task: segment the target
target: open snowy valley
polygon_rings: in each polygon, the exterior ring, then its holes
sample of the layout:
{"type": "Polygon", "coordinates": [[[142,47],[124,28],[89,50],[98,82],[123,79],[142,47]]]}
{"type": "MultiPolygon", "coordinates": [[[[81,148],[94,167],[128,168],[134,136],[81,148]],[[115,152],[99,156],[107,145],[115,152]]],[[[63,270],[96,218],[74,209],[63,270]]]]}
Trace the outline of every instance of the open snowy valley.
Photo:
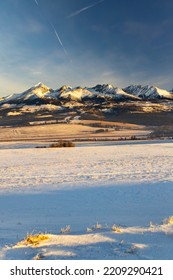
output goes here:
{"type": "Polygon", "coordinates": [[[95,278],[110,275],[126,277],[128,268],[134,267],[133,277],[160,275],[167,279],[168,272],[173,279],[173,116],[173,35],[173,0],[162,1],[136,0],[131,1],[105,0],[35,0],[29,1],[7,0],[0,3],[0,138],[0,279],[22,276],[26,277],[35,276],[41,277],[52,276],[64,276],[60,259],[68,270],[68,263],[75,263],[76,268],[71,274],[65,271],[66,278],[78,276],[84,277],[91,276],[86,260],[93,265],[95,278]],[[38,274],[32,271],[32,263],[43,270],[38,274]],[[50,264],[51,274],[47,273],[45,267],[50,264]],[[55,259],[55,270],[59,273],[52,274],[53,265],[55,259]],[[96,262],[91,260],[103,260],[97,268],[96,262]],[[159,274],[153,269],[158,266],[159,274]],[[7,269],[1,278],[7,262],[7,269]],[[104,267],[109,270],[102,274],[104,267]],[[169,267],[163,263],[170,263],[169,267]]]}
{"type": "Polygon", "coordinates": [[[102,142],[90,143],[79,143],[73,148],[35,149],[36,143],[0,143],[0,255],[0,259],[117,259],[173,259],[173,253],[173,164],[173,141],[165,141],[102,142]]]}

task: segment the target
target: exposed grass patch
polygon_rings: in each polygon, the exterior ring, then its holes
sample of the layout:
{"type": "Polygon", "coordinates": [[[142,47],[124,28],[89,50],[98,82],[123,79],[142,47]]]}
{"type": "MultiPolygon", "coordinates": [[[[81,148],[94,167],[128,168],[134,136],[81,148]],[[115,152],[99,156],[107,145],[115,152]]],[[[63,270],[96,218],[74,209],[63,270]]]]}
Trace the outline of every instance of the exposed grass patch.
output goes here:
{"type": "Polygon", "coordinates": [[[38,246],[41,242],[49,239],[49,237],[45,234],[41,234],[42,233],[38,234],[34,234],[36,235],[30,234],[27,235],[25,240],[24,241],[25,244],[28,245],[38,246]]]}
{"type": "Polygon", "coordinates": [[[121,233],[122,231],[119,227],[114,224],[111,229],[113,229],[111,230],[117,233],[121,233]]]}
{"type": "Polygon", "coordinates": [[[163,221],[164,224],[173,225],[173,216],[171,216],[169,217],[163,221]]]}

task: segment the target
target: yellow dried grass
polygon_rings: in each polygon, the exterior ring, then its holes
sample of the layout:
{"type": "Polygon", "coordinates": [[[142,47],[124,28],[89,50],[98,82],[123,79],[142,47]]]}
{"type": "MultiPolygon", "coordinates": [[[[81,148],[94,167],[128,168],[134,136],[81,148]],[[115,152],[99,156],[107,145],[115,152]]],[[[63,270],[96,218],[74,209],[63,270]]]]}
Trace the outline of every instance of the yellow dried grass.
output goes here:
{"type": "Polygon", "coordinates": [[[34,234],[28,234],[25,240],[24,241],[26,245],[29,245],[38,246],[41,242],[46,240],[50,238],[46,235],[44,234],[38,234],[32,235],[34,234]]]}

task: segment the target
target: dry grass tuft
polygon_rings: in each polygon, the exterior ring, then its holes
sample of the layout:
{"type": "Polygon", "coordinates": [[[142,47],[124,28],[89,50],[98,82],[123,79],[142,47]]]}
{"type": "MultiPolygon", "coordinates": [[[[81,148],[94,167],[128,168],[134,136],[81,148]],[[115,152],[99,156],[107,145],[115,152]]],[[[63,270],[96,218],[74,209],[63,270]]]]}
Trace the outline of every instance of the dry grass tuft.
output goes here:
{"type": "Polygon", "coordinates": [[[70,233],[71,229],[70,225],[68,225],[64,228],[61,228],[60,233],[63,234],[70,233]]]}
{"type": "Polygon", "coordinates": [[[24,241],[26,245],[30,245],[37,246],[43,241],[49,239],[47,235],[43,234],[39,234],[31,235],[33,234],[28,234],[25,240],[24,241]]]}
{"type": "Polygon", "coordinates": [[[100,230],[104,228],[102,225],[97,222],[96,224],[91,227],[87,227],[86,230],[88,232],[90,232],[100,230]]]}
{"type": "Polygon", "coordinates": [[[169,217],[163,221],[164,224],[173,225],[173,216],[171,216],[169,217]]]}
{"type": "Polygon", "coordinates": [[[121,233],[122,231],[119,227],[114,224],[111,229],[113,229],[111,230],[117,233],[121,233]]]}
{"type": "Polygon", "coordinates": [[[45,256],[41,253],[37,254],[33,259],[34,260],[42,260],[45,256]]]}
{"type": "Polygon", "coordinates": [[[97,222],[95,226],[95,229],[98,230],[102,229],[102,225],[97,222]]]}

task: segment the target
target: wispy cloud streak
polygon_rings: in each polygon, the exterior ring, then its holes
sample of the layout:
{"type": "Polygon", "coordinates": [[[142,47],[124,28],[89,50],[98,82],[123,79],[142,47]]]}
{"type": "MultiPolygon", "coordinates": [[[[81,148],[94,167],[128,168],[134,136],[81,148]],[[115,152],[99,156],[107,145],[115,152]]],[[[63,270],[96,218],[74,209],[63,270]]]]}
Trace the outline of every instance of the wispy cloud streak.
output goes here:
{"type": "Polygon", "coordinates": [[[99,4],[103,2],[104,2],[104,0],[100,0],[92,4],[81,9],[76,11],[68,16],[68,18],[70,18],[76,16],[81,13],[99,4]]]}
{"type": "Polygon", "coordinates": [[[57,32],[57,31],[52,23],[50,21],[50,24],[55,34],[55,35],[57,38],[64,51],[64,52],[67,56],[68,54],[60,38],[58,33],[57,32]]]}
{"type": "Polygon", "coordinates": [[[39,6],[38,2],[39,1],[35,0],[36,5],[39,6]]]}

